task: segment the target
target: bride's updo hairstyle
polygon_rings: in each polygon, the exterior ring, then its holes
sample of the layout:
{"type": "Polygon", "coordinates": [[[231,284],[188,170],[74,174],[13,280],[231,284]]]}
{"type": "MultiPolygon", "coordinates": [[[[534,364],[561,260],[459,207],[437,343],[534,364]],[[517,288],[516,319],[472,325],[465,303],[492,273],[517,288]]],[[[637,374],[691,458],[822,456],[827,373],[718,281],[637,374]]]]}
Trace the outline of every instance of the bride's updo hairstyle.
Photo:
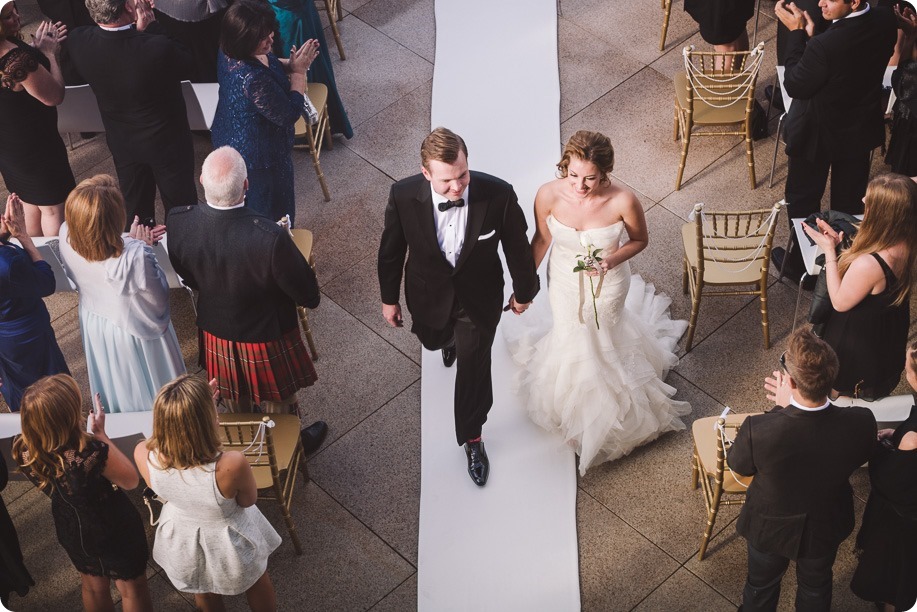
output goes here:
{"type": "Polygon", "coordinates": [[[614,150],[609,138],[602,133],[580,130],[573,135],[565,145],[561,159],[557,165],[559,179],[567,177],[569,164],[574,157],[595,164],[602,175],[601,183],[609,183],[608,175],[614,168],[614,150]]]}

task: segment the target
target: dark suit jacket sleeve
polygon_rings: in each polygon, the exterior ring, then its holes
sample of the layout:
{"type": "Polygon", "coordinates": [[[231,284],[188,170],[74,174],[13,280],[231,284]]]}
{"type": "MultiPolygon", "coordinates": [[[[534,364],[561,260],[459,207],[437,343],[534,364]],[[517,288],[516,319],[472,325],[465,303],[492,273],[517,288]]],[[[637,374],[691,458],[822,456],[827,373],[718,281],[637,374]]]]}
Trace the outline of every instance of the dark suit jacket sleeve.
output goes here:
{"type": "Polygon", "coordinates": [[[744,476],[753,476],[757,471],[753,457],[752,429],[754,420],[754,417],[748,417],[743,423],[739,430],[735,440],[732,446],[727,453],[727,463],[732,470],[737,473],[744,476]]]}
{"type": "Polygon", "coordinates": [[[314,272],[293,241],[285,232],[277,233],[276,241],[272,253],[271,270],[276,283],[297,305],[312,309],[318,306],[320,301],[320,293],[314,272]]]}
{"type": "Polygon", "coordinates": [[[171,37],[163,26],[157,21],[152,21],[143,32],[146,34],[159,35],[171,42],[167,56],[168,66],[163,66],[163,69],[168,71],[173,75],[180,80],[190,80],[194,74],[194,57],[191,51],[180,41],[171,37]]]}
{"type": "Polygon", "coordinates": [[[528,303],[533,300],[539,289],[539,281],[535,268],[530,244],[526,233],[527,225],[523,211],[519,205],[515,192],[510,187],[510,191],[504,212],[503,227],[501,234],[501,241],[508,268],[512,279],[515,300],[519,303],[528,303]]]}
{"type": "Polygon", "coordinates": [[[390,195],[384,218],[384,227],[379,249],[377,266],[382,303],[392,305],[400,303],[400,296],[401,282],[408,245],[395,200],[394,185],[390,191],[390,195]]]}
{"type": "Polygon", "coordinates": [[[788,52],[785,69],[784,84],[788,95],[795,99],[811,99],[823,88],[829,77],[829,70],[825,51],[820,41],[816,38],[807,41],[807,34],[802,30],[798,30],[789,33],[788,52]]]}
{"type": "MultiPolygon", "coordinates": [[[[184,250],[181,238],[186,234],[178,229],[179,225],[184,225],[181,221],[189,221],[188,217],[193,218],[193,214],[183,211],[186,217],[179,220],[177,214],[167,214],[167,225],[173,230],[169,235],[169,241],[167,250],[169,258],[174,270],[182,280],[184,284],[193,289],[198,290],[199,286],[191,270],[184,265],[184,259],[183,254],[184,250]]],[[[178,208],[174,208],[173,211],[178,211],[178,208]]]]}

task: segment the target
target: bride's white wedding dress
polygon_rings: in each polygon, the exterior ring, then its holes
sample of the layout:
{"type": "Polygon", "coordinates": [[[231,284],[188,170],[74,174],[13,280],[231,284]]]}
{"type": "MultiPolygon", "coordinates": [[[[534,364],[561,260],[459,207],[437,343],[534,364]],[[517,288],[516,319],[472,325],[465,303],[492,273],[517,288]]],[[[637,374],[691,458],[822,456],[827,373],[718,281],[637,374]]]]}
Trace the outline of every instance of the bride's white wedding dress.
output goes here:
{"type": "Polygon", "coordinates": [[[548,216],[547,222],[554,240],[548,264],[548,291],[553,320],[546,312],[540,317],[536,308],[503,328],[511,354],[521,369],[513,388],[522,396],[531,419],[546,430],[559,431],[580,456],[580,474],[584,474],[590,466],[617,458],[669,431],[686,428],[678,417],[690,413],[689,403],[671,400],[676,390],[662,380],[678,360],[673,352],[688,323],[671,319],[668,313],[669,297],[655,294],[655,288],[631,273],[628,261],[594,279],[599,328],[596,323],[588,275],[572,271],[586,250],[579,240],[586,233],[591,244],[609,254],[619,247],[624,228],[623,221],[600,229],[577,231],[548,216]]]}

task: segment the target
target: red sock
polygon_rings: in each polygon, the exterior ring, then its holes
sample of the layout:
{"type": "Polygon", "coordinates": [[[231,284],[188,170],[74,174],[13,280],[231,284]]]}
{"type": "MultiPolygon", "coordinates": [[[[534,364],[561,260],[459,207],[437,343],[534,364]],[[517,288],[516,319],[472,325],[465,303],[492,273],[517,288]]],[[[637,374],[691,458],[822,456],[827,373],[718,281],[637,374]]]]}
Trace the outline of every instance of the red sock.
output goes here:
{"type": "Polygon", "coordinates": [[[477,436],[479,437],[473,439],[469,439],[467,442],[470,444],[472,443],[476,443],[481,441],[481,436],[477,436]]]}

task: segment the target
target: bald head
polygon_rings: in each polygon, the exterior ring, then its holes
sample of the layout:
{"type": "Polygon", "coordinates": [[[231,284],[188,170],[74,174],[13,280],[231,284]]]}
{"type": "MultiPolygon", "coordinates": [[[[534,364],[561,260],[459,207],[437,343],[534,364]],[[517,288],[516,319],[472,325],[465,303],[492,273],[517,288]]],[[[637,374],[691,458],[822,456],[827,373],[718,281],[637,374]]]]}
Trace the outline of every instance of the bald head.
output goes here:
{"type": "Polygon", "coordinates": [[[229,207],[237,205],[243,201],[247,176],[246,166],[243,158],[236,150],[228,146],[223,146],[210,153],[203,163],[200,181],[204,189],[206,201],[213,206],[222,207],[229,207]]]}

